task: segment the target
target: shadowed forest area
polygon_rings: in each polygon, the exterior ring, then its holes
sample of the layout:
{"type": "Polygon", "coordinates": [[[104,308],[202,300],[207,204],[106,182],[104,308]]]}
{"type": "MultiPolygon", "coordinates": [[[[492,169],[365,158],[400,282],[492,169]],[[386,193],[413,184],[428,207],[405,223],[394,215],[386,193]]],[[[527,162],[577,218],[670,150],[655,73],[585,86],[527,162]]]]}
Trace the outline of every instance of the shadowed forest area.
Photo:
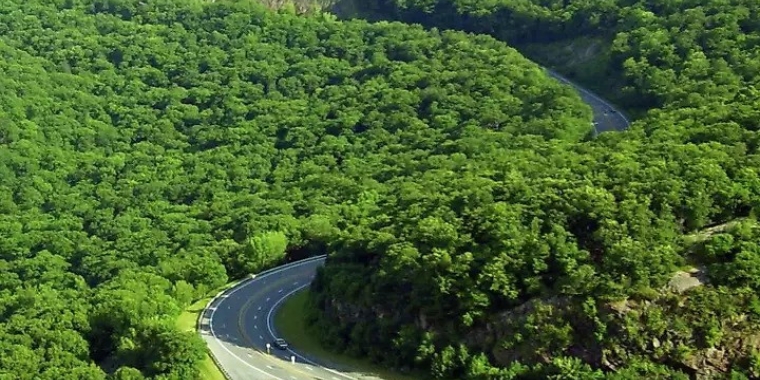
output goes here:
{"type": "Polygon", "coordinates": [[[363,12],[399,23],[349,20],[282,2],[279,13],[253,1],[154,0],[8,0],[0,8],[0,379],[198,379],[206,348],[197,334],[177,329],[176,320],[184,308],[230,280],[297,258],[328,253],[328,262],[312,288],[312,322],[331,347],[397,368],[416,367],[438,377],[469,379],[566,378],[744,378],[760,376],[759,228],[754,219],[760,205],[758,9],[741,1],[477,1],[369,1],[363,12]],[[569,64],[585,74],[589,56],[608,55],[597,67],[617,103],[641,115],[628,132],[603,134],[589,141],[591,110],[570,87],[561,85],[510,45],[549,66],[551,47],[586,46],[569,64]],[[674,276],[694,278],[704,286],[674,286],[674,276]]]}

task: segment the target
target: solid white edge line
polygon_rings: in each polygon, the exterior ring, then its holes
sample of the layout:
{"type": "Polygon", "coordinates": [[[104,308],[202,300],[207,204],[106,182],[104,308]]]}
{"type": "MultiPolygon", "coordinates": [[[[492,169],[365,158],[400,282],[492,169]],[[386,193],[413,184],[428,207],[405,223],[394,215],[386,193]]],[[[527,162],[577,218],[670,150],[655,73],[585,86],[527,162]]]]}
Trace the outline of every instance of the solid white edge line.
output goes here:
{"type": "Polygon", "coordinates": [[[225,346],[224,344],[216,335],[213,328],[213,324],[211,322],[213,319],[213,315],[216,310],[214,310],[210,317],[209,323],[209,327],[212,337],[216,340],[220,347],[228,353],[233,357],[237,359],[243,364],[263,374],[271,377],[277,380],[285,380],[274,375],[256,367],[250,364],[243,359],[239,357],[225,346]]]}
{"type": "MultiPolygon", "coordinates": [[[[327,255],[323,255],[280,266],[276,269],[257,276],[253,275],[248,281],[244,280],[235,285],[236,287],[229,292],[226,297],[222,298],[220,304],[231,295],[253,282],[254,279],[259,279],[267,277],[269,275],[305,265],[317,261],[324,260],[327,255]]],[[[273,378],[276,380],[285,380],[252,365],[238,356],[226,347],[216,334],[213,327],[213,317],[220,305],[217,305],[217,307],[213,308],[209,317],[209,322],[208,322],[210,333],[213,338],[219,345],[226,352],[248,367],[273,378]]],[[[230,289],[227,289],[220,292],[208,302],[207,306],[203,311],[204,314],[210,306],[212,304],[223,294],[230,289]]],[[[226,372],[223,368],[222,370],[226,372]]]]}
{"type": "MultiPolygon", "coordinates": [[[[267,329],[271,337],[276,339],[272,326],[272,315],[273,313],[279,305],[281,303],[287,298],[293,294],[311,285],[307,284],[296,288],[283,296],[274,303],[269,310],[267,314],[267,329]]],[[[327,367],[321,365],[310,360],[306,358],[289,348],[288,347],[287,351],[307,363],[348,379],[357,380],[359,379],[345,374],[327,367]]]]}

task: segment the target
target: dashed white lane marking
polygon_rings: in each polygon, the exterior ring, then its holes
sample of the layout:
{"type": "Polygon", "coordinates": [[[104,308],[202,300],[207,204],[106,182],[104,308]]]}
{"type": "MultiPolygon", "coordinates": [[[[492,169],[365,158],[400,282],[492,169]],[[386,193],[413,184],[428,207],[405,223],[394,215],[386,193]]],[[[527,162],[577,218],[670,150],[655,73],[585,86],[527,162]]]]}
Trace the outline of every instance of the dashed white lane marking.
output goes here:
{"type": "Polygon", "coordinates": [[[310,367],[306,367],[308,370],[313,371],[315,370],[313,368],[309,366],[310,367]]]}
{"type": "Polygon", "coordinates": [[[297,281],[292,284],[294,285],[298,285],[298,281],[297,281]]]}
{"type": "Polygon", "coordinates": [[[258,316],[254,315],[254,320],[258,318],[256,317],[258,316]]]}
{"type": "Polygon", "coordinates": [[[270,300],[269,296],[266,300],[268,303],[270,300]]]}
{"type": "Polygon", "coordinates": [[[278,293],[282,293],[283,291],[281,288],[278,292],[278,293]]]}
{"type": "Polygon", "coordinates": [[[261,340],[265,340],[264,339],[262,335],[259,335],[259,339],[261,340]]]}
{"type": "Polygon", "coordinates": [[[255,325],[254,324],[254,329],[258,329],[259,328],[255,325]]]}
{"type": "Polygon", "coordinates": [[[262,308],[260,305],[258,308],[259,312],[262,308]]]}
{"type": "MultiPolygon", "coordinates": [[[[245,360],[238,356],[218,340],[220,338],[216,335],[213,323],[214,312],[213,311],[209,317],[209,332],[221,349],[225,351],[230,355],[241,362],[241,364],[250,368],[267,376],[267,378],[278,380],[284,380],[270,373],[268,373],[252,365],[245,360]]],[[[233,294],[247,286],[253,282],[249,282],[233,289],[228,293],[233,294]]],[[[280,268],[268,274],[270,275],[276,273],[281,272],[286,269],[280,268]]],[[[228,294],[220,294],[218,297],[222,299],[227,298],[228,294]]],[[[265,284],[269,281],[259,279],[261,283],[265,284]]],[[[295,264],[294,267],[303,265],[307,263],[295,264]]],[[[267,366],[270,369],[275,369],[275,367],[267,366]]],[[[307,262],[311,264],[311,260],[307,262]]],[[[260,306],[258,310],[262,310],[260,306]]],[[[322,257],[317,257],[321,259],[322,257]]],[[[286,268],[290,269],[291,267],[286,268]]]]}

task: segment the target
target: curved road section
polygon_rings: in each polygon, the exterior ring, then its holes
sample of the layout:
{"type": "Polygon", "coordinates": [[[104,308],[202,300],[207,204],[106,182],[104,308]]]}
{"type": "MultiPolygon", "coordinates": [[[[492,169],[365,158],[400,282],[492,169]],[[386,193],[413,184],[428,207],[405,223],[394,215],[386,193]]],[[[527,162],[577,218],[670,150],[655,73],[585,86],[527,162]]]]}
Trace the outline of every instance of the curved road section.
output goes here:
{"type": "Polygon", "coordinates": [[[614,131],[622,131],[626,129],[631,125],[625,115],[611,104],[598,96],[579,85],[573,82],[556,72],[547,68],[544,68],[547,74],[561,82],[574,88],[579,94],[583,101],[587,103],[592,109],[594,117],[593,122],[595,135],[603,132],[614,131]]]}
{"type": "MultiPolygon", "coordinates": [[[[309,286],[319,266],[324,265],[325,255],[281,266],[252,277],[221,293],[211,301],[204,310],[199,323],[199,330],[206,342],[214,359],[230,380],[323,380],[378,379],[374,377],[339,370],[318,359],[289,349],[283,350],[275,348],[273,342],[278,336],[273,325],[274,313],[287,297],[309,286]]],[[[594,114],[594,134],[609,131],[623,131],[631,124],[624,115],[609,103],[551,70],[545,69],[550,76],[576,89],[584,101],[591,106],[594,114]]]]}
{"type": "Polygon", "coordinates": [[[332,380],[369,379],[369,377],[342,372],[316,363],[313,359],[289,349],[283,350],[274,347],[273,342],[277,336],[273,323],[275,312],[285,298],[309,286],[319,266],[324,265],[325,255],[288,264],[260,274],[241,282],[236,286],[221,293],[208,304],[201,317],[199,329],[217,363],[231,380],[332,380]]]}

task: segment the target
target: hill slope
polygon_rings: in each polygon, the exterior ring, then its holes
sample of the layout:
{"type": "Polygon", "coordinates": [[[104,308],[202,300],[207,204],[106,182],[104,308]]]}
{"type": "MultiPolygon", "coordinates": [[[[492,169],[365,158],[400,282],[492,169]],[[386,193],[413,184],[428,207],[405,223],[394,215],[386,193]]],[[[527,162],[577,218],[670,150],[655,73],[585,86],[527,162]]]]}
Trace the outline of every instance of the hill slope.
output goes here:
{"type": "Polygon", "coordinates": [[[324,16],[304,18],[270,12],[248,1],[208,3],[192,1],[5,1],[0,4],[0,250],[0,379],[195,379],[205,347],[193,333],[177,331],[173,321],[185,305],[228,280],[290,258],[321,252],[339,231],[368,222],[366,215],[394,188],[394,178],[447,169],[452,162],[470,166],[467,156],[485,149],[508,156],[510,148],[542,143],[552,147],[579,140],[590,131],[591,112],[572,91],[550,79],[535,65],[496,40],[453,32],[433,33],[400,24],[341,23],[324,16]]]}
{"type": "MultiPolygon", "coordinates": [[[[628,108],[646,111],[628,134],[602,135],[598,140],[569,145],[559,151],[536,144],[503,158],[494,153],[479,165],[455,166],[445,174],[423,174],[399,181],[396,191],[373,214],[374,223],[347,231],[332,247],[332,254],[316,286],[312,303],[322,312],[312,317],[332,345],[396,365],[418,365],[443,378],[543,378],[574,373],[579,377],[645,378],[758,376],[756,331],[758,323],[755,276],[737,261],[737,248],[716,247],[710,262],[725,269],[711,274],[711,285],[680,295],[664,291],[675,272],[695,264],[688,238],[692,232],[757,212],[758,202],[758,72],[759,15],[747,1],[713,2],[590,2],[411,0],[366,2],[362,14],[491,34],[519,45],[567,41],[567,37],[600,38],[613,46],[605,70],[623,81],[622,101],[628,108]]],[[[751,237],[739,243],[742,259],[753,263],[759,249],[751,237]]],[[[492,153],[479,149],[482,158],[492,153]]]]}

